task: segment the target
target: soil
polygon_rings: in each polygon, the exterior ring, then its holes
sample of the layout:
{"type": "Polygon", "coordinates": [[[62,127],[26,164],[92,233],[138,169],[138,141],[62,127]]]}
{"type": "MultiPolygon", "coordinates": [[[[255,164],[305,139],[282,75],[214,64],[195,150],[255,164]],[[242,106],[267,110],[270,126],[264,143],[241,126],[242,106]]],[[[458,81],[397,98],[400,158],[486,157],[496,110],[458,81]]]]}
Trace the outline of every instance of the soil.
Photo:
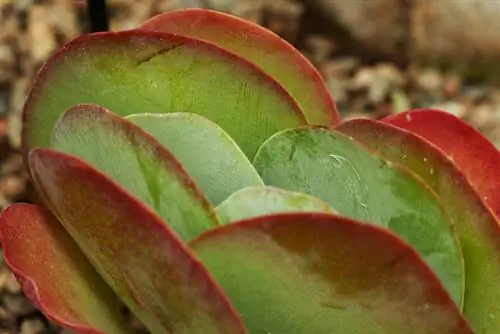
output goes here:
{"type": "MultiPolygon", "coordinates": [[[[309,29],[316,18],[304,9],[302,3],[290,0],[234,1],[211,0],[203,2],[202,6],[210,5],[259,23],[271,29],[296,46],[316,65],[324,77],[336,100],[342,116],[346,119],[357,117],[378,118],[412,108],[421,107],[438,107],[463,118],[475,126],[500,147],[500,87],[465,81],[458,73],[440,71],[434,68],[422,68],[412,64],[395,64],[369,54],[353,56],[347,53],[341,42],[317,29],[309,29]]],[[[35,75],[42,64],[56,49],[76,36],[89,30],[84,1],[59,0],[45,1],[23,0],[0,0],[0,210],[14,202],[29,201],[32,187],[19,151],[20,111],[26,94],[35,75]]],[[[49,322],[23,295],[18,284],[4,262],[0,259],[0,333],[70,333],[49,322]]],[[[163,11],[192,6],[199,6],[202,1],[188,0],[115,0],[109,1],[112,30],[132,28],[147,18],[163,11]]]]}

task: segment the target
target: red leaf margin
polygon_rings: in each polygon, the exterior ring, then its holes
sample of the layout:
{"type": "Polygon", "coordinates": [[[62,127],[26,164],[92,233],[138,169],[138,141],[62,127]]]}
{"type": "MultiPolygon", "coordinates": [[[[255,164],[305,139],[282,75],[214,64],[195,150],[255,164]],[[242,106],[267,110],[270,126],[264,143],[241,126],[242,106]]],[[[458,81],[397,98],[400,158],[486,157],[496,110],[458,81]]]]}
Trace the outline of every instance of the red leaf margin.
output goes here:
{"type": "MultiPolygon", "coordinates": [[[[329,111],[330,127],[340,123],[340,117],[334,100],[325,83],[324,79],[314,65],[290,43],[270,30],[262,26],[252,22],[230,14],[213,10],[196,8],[189,8],[162,13],[157,15],[143,22],[137,29],[150,31],[167,32],[177,33],[184,36],[190,35],[178,30],[178,24],[189,24],[191,27],[198,24],[202,25],[208,22],[213,25],[222,26],[232,33],[241,34],[242,38],[252,43],[262,40],[268,41],[278,52],[285,54],[308,78],[314,85],[318,94],[322,99],[326,108],[329,111]]],[[[217,45],[220,44],[197,36],[192,38],[204,40],[217,45]]],[[[228,52],[237,53],[232,51],[227,50],[228,52]]]]}
{"type": "Polygon", "coordinates": [[[488,139],[473,127],[457,117],[439,109],[415,109],[384,118],[380,121],[390,124],[408,131],[430,142],[440,149],[447,157],[451,159],[458,168],[482,197],[499,219],[500,217],[500,198],[498,194],[500,187],[500,152],[488,139]]]}
{"type": "Polygon", "coordinates": [[[224,58],[229,59],[237,66],[239,66],[259,75],[261,80],[268,83],[275,89],[276,93],[284,98],[298,117],[306,124],[308,124],[307,119],[298,103],[284,87],[259,67],[243,58],[224,49],[214,44],[193,38],[170,33],[149,31],[133,29],[129,30],[116,32],[100,32],[83,35],[72,40],[55,52],[39,71],[33,83],[23,106],[21,116],[22,123],[21,134],[21,150],[25,163],[28,164],[28,156],[31,149],[36,147],[30,147],[30,132],[32,111],[38,103],[38,98],[41,93],[46,82],[50,80],[51,74],[61,63],[65,61],[65,57],[76,48],[80,48],[84,49],[86,44],[93,42],[95,38],[100,38],[99,42],[102,44],[104,38],[119,40],[126,40],[132,38],[139,39],[144,36],[160,40],[167,40],[172,43],[187,45],[210,51],[224,58]]]}

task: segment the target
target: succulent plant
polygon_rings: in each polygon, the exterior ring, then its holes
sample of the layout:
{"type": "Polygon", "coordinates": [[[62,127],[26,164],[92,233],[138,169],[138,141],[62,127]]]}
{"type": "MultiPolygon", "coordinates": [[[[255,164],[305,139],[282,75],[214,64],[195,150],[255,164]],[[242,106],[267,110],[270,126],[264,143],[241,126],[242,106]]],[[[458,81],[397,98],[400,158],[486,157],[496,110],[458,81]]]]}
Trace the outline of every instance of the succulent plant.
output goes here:
{"type": "Polygon", "coordinates": [[[235,17],[212,11],[192,9],[160,14],[133,30],[83,35],[63,47],[42,67],[28,96],[23,110],[22,151],[37,191],[37,204],[13,203],[0,216],[1,241],[6,262],[14,272],[26,295],[54,322],[80,333],[126,333],[130,331],[121,310],[125,305],[151,333],[268,333],[272,334],[349,333],[474,333],[500,334],[500,204],[500,154],[493,144],[465,122],[441,110],[412,110],[377,121],[361,119],[342,122],[320,74],[296,49],[268,30],[235,17]]]}

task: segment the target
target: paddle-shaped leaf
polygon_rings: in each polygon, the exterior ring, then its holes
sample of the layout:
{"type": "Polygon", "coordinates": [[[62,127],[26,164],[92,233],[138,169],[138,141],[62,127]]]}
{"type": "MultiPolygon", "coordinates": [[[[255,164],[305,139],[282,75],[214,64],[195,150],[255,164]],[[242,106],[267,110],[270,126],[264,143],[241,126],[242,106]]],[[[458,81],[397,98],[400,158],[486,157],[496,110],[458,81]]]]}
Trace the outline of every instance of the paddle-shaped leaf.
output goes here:
{"type": "Polygon", "coordinates": [[[23,151],[26,157],[30,149],[37,147],[49,147],[53,125],[65,110],[79,103],[97,103],[122,116],[138,113],[160,113],[180,111],[192,112],[207,117],[225,129],[238,144],[248,157],[252,157],[262,142],[278,130],[307,123],[296,101],[275,81],[253,64],[210,43],[172,34],[134,30],[130,31],[99,33],[81,36],[66,45],[48,61],[39,74],[24,106],[23,141],[23,151]]]}
{"type": "Polygon", "coordinates": [[[340,213],[346,216],[388,227],[416,248],[442,280],[458,305],[462,304],[464,285],[464,271],[460,247],[453,228],[451,219],[443,209],[438,197],[411,173],[376,156],[366,150],[355,141],[342,134],[316,127],[308,127],[282,131],[273,136],[263,144],[255,158],[254,164],[265,183],[269,185],[310,194],[324,200],[340,213]]]}
{"type": "Polygon", "coordinates": [[[190,176],[201,188],[213,204],[217,205],[237,190],[252,186],[263,186],[263,183],[255,169],[247,158],[234,141],[221,127],[205,118],[191,113],[171,113],[167,114],[137,114],[126,117],[127,120],[139,126],[154,137],[176,157],[186,170],[190,176]]]}
{"type": "Polygon", "coordinates": [[[6,262],[21,283],[23,291],[51,320],[65,327],[81,333],[98,334],[115,334],[128,333],[125,320],[120,312],[121,303],[87,260],[76,244],[56,219],[47,211],[41,207],[31,204],[14,204],[3,211],[0,217],[0,229],[2,246],[6,262]]]}
{"type": "Polygon", "coordinates": [[[500,245],[500,225],[491,211],[487,207],[464,176],[440,150],[425,140],[411,133],[391,125],[369,120],[354,120],[340,124],[335,129],[353,137],[392,162],[406,166],[421,177],[440,197],[455,223],[463,251],[466,279],[464,302],[464,313],[478,333],[500,333],[500,317],[495,315],[500,315],[500,245]]]}
{"type": "Polygon", "coordinates": [[[222,285],[240,312],[250,333],[289,333],[300,334],[323,333],[352,333],[375,334],[400,333],[427,334],[469,334],[473,333],[436,277],[414,250],[389,231],[378,227],[327,214],[296,213],[261,217],[222,226],[204,234],[189,245],[222,285]]]}
{"type": "Polygon", "coordinates": [[[475,129],[455,116],[441,110],[433,109],[417,109],[384,118],[382,121],[407,130],[429,141],[445,153],[463,173],[493,211],[499,219],[500,216],[500,197],[498,193],[500,186],[500,152],[491,142],[475,129]]]}
{"type": "Polygon", "coordinates": [[[310,123],[320,125],[329,126],[339,123],[339,116],[332,98],[325,83],[316,69],[302,54],[286,41],[267,29],[253,23],[231,15],[214,11],[193,8],[184,10],[162,13],[152,18],[140,25],[139,29],[172,33],[188,36],[214,43],[252,62],[264,70],[281,84],[298,101],[310,123]]]}
{"type": "Polygon", "coordinates": [[[50,149],[35,149],[30,153],[29,160],[36,187],[41,190],[51,210],[77,243],[87,257],[107,283],[122,299],[152,333],[246,333],[241,321],[222,291],[204,268],[191,254],[189,250],[169,227],[154,213],[127,193],[116,183],[79,159],[50,149]]]}
{"type": "Polygon", "coordinates": [[[332,207],[322,200],[313,196],[302,193],[289,191],[273,187],[249,187],[236,192],[219,205],[216,209],[217,215],[223,224],[230,223],[239,220],[271,214],[287,212],[316,212],[337,213],[332,207]]]}
{"type": "Polygon", "coordinates": [[[84,104],[68,109],[55,124],[51,146],[56,150],[77,156],[118,182],[122,186],[131,194],[154,209],[184,240],[190,240],[205,231],[219,224],[213,208],[195,184],[186,173],[176,158],[155,139],[140,128],[107,110],[97,105],[84,104]]]}

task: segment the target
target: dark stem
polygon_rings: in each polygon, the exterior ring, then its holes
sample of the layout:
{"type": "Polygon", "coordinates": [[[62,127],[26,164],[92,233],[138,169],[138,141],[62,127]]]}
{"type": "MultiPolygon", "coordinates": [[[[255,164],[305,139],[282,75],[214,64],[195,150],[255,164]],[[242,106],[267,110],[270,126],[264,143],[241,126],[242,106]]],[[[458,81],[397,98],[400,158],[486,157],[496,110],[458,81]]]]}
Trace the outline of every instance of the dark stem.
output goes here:
{"type": "Polygon", "coordinates": [[[90,22],[91,32],[95,32],[108,31],[109,27],[108,10],[107,9],[106,0],[87,0],[87,11],[88,17],[90,22]]]}

